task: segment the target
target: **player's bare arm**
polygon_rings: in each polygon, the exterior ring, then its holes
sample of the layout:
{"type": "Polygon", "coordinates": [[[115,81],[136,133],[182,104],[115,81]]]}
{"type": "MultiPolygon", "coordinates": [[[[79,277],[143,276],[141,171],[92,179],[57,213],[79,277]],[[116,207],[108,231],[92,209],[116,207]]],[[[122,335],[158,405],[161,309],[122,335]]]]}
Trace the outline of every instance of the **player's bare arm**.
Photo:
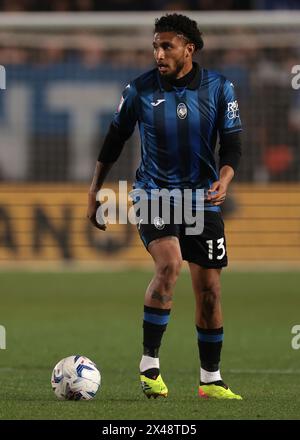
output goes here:
{"type": "Polygon", "coordinates": [[[105,179],[109,172],[113,164],[114,163],[104,163],[97,161],[92,182],[88,194],[88,198],[87,217],[95,227],[101,230],[105,230],[107,225],[101,225],[97,222],[96,218],[96,214],[97,210],[100,205],[99,201],[96,200],[97,193],[101,188],[105,179]]]}

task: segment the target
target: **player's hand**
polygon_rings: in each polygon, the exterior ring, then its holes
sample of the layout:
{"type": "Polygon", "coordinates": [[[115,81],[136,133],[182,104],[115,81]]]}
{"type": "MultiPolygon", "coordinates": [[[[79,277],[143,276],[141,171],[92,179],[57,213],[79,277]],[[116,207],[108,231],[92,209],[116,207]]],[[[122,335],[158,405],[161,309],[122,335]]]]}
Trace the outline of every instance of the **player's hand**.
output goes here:
{"type": "Polygon", "coordinates": [[[87,217],[94,226],[99,229],[105,231],[106,229],[106,225],[105,223],[101,224],[97,222],[96,215],[97,211],[100,206],[100,202],[96,200],[96,194],[98,193],[93,193],[89,192],[88,195],[87,217]]]}
{"type": "Polygon", "coordinates": [[[220,180],[215,182],[214,182],[211,187],[208,191],[208,197],[207,195],[206,201],[211,203],[216,206],[221,205],[225,200],[226,199],[227,185],[220,180]]]}

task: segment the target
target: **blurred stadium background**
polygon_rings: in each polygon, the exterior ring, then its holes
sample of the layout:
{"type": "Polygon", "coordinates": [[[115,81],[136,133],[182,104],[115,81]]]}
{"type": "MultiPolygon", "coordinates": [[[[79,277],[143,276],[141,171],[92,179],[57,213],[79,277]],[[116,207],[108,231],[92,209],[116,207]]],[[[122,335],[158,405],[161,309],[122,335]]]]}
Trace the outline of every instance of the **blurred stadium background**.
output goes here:
{"type": "MultiPolygon", "coordinates": [[[[0,5],[0,64],[6,68],[6,90],[0,90],[0,209],[1,325],[6,327],[8,348],[0,352],[0,418],[105,418],[187,419],[242,418],[299,418],[299,353],[291,348],[291,328],[299,322],[300,204],[300,91],[292,88],[292,66],[300,64],[300,5],[298,1],[264,0],[184,0],[143,2],[135,0],[112,0],[108,2],[88,0],[71,1],[1,0],[0,5]],[[197,403],[198,364],[193,319],[194,307],[189,276],[184,272],[178,281],[171,322],[161,352],[162,365],[167,374],[170,398],[150,406],[140,391],[135,369],[140,355],[143,292],[151,276],[151,262],[132,225],[112,226],[104,233],[93,228],[85,218],[87,194],[99,149],[123,88],[133,78],[153,66],[151,44],[154,19],[166,11],[185,11],[198,22],[204,33],[205,48],[198,56],[199,63],[222,72],[235,83],[243,122],[243,158],[224,210],[226,224],[230,269],[243,268],[246,272],[224,271],[222,284],[226,339],[222,357],[224,379],[246,398],[240,406],[213,402],[197,403]],[[55,403],[50,384],[51,369],[59,359],[74,353],[85,354],[98,364],[104,377],[101,392],[89,405],[55,403]],[[286,273],[275,272],[284,268],[286,273]]],[[[139,140],[136,132],[109,177],[106,187],[116,188],[119,180],[132,181],[139,158],[139,140]]]]}
{"type": "MultiPolygon", "coordinates": [[[[122,0],[109,1],[109,8],[96,1],[1,1],[0,28],[0,64],[6,68],[6,90],[1,90],[0,110],[1,145],[0,156],[0,258],[2,266],[73,263],[100,263],[108,265],[127,264],[140,265],[149,263],[149,258],[142,246],[133,226],[111,226],[107,232],[101,233],[90,226],[85,217],[86,197],[98,152],[123,88],[131,79],[153,66],[151,44],[153,21],[161,12],[146,11],[146,3],[122,0]],[[118,8],[123,11],[106,11],[118,8]],[[132,12],[137,8],[145,10],[132,12]]],[[[265,1],[196,1],[151,2],[152,8],[164,7],[170,10],[190,10],[189,15],[197,20],[204,34],[205,48],[197,57],[201,65],[220,71],[235,83],[244,126],[243,143],[243,158],[229,198],[224,208],[226,219],[229,255],[232,265],[267,262],[273,264],[297,265],[300,260],[300,110],[300,93],[291,86],[291,70],[300,60],[300,11],[256,11],[252,9],[295,7],[299,2],[265,1]],[[247,11],[237,11],[240,2],[247,11]],[[223,9],[227,11],[205,11],[205,9],[223,9]]],[[[113,188],[119,180],[132,181],[139,159],[139,141],[137,133],[127,144],[106,185],[113,188]]]]}

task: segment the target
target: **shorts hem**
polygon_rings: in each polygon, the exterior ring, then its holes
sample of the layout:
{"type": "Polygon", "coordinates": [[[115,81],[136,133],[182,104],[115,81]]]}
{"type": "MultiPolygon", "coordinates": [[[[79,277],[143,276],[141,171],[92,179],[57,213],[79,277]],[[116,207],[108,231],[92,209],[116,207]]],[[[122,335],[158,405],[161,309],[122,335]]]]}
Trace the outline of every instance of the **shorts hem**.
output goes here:
{"type": "Polygon", "coordinates": [[[228,266],[228,261],[227,261],[223,263],[209,263],[201,261],[197,259],[189,258],[185,258],[183,255],[183,260],[184,260],[190,263],[196,264],[204,268],[211,269],[215,268],[216,269],[221,269],[228,266]]]}
{"type": "Polygon", "coordinates": [[[148,247],[149,249],[149,246],[152,242],[156,240],[170,237],[174,237],[178,238],[179,241],[179,236],[175,234],[165,234],[167,235],[163,235],[155,237],[151,239],[150,240],[147,244],[145,243],[143,239],[142,240],[143,243],[147,251],[149,252],[148,247]]]}

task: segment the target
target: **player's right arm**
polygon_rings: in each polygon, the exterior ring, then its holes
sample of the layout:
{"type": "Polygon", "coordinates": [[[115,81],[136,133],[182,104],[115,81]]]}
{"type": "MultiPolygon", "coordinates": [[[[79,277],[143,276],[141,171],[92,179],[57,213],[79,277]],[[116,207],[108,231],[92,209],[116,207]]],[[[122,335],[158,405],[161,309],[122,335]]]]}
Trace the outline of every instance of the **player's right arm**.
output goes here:
{"type": "Polygon", "coordinates": [[[88,199],[87,216],[93,225],[99,229],[103,230],[107,229],[105,224],[101,225],[97,222],[96,217],[97,210],[101,204],[97,200],[97,193],[101,188],[106,177],[114,163],[104,163],[97,161],[93,178],[88,194],[88,199]]]}
{"type": "Polygon", "coordinates": [[[137,93],[135,87],[131,85],[128,85],[123,92],[119,106],[111,124],[98,157],[91,185],[88,194],[88,199],[87,216],[93,225],[99,229],[103,230],[107,229],[105,224],[101,225],[97,222],[96,217],[97,210],[100,205],[96,198],[98,193],[102,186],[110,170],[120,155],[126,140],[132,135],[138,116],[136,103],[137,93]]]}

